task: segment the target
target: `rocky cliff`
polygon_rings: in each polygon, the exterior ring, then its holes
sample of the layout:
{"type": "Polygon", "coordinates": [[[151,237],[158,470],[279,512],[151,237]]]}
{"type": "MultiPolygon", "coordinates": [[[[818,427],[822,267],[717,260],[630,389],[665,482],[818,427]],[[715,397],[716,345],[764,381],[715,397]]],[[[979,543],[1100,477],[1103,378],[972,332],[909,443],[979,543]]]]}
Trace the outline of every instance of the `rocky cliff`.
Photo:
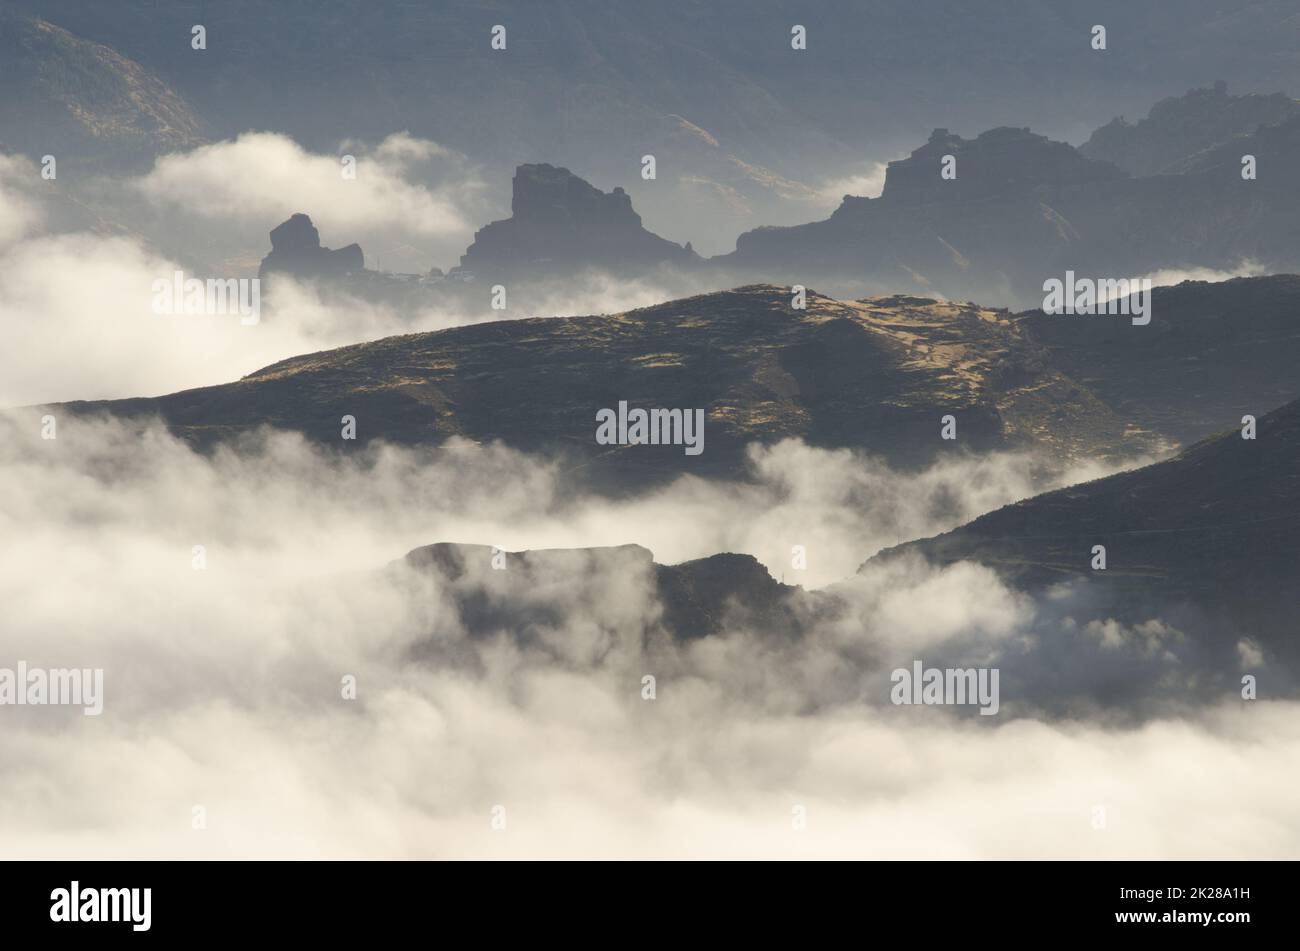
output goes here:
{"type": "Polygon", "coordinates": [[[258,275],[263,278],[277,272],[287,273],[297,278],[339,278],[361,275],[364,270],[364,255],[359,245],[354,243],[339,249],[330,249],[322,246],[317,228],[306,214],[296,213],[270,232],[272,250],[261,262],[258,275]]]}
{"type": "Polygon", "coordinates": [[[1136,177],[1179,172],[1193,156],[1238,137],[1253,133],[1258,129],[1300,117],[1300,103],[1282,93],[1238,95],[1229,94],[1226,83],[1219,82],[1214,87],[1193,89],[1182,96],[1163,99],[1152,107],[1148,116],[1132,124],[1120,116],[1095,131],[1078,150],[1087,157],[1113,163],[1136,177]]]}
{"type": "Polygon", "coordinates": [[[511,218],[490,223],[476,233],[474,240],[461,259],[461,268],[482,277],[536,276],[557,277],[583,269],[642,272],[663,264],[690,265],[699,262],[693,251],[646,231],[628,196],[620,186],[606,194],[566,169],[544,164],[519,165],[512,182],[511,218]]]}

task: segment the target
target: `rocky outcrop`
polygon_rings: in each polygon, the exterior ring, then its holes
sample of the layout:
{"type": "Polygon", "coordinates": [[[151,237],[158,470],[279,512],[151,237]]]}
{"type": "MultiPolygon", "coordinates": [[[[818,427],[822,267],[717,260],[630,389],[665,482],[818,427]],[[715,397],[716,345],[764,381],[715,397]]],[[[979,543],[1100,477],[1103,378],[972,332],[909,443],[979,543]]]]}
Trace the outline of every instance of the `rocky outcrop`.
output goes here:
{"type": "Polygon", "coordinates": [[[1091,160],[1064,143],[1055,143],[1021,129],[995,129],[969,141],[939,130],[907,159],[891,164],[881,198],[848,197],[828,219],[792,227],[762,228],[740,235],[735,252],[712,262],[732,269],[733,276],[764,275],[762,279],[836,287],[846,280],[956,299],[974,299],[1017,308],[1041,307],[1044,281],[1067,271],[1117,280],[1200,268],[1238,273],[1247,265],[1272,273],[1300,271],[1300,195],[1287,172],[1300,139],[1300,120],[1293,120],[1229,140],[1219,151],[1199,152],[1175,173],[1135,179],[1109,163],[1091,160]],[[1242,179],[1241,154],[1255,154],[1259,171],[1255,179],[1242,179]],[[955,158],[955,178],[941,176],[945,155],[955,158]]]}
{"type": "Polygon", "coordinates": [[[1300,154],[1300,109],[1291,118],[1277,124],[1261,126],[1251,132],[1236,135],[1212,147],[1191,155],[1170,167],[1170,174],[1193,175],[1208,173],[1239,178],[1242,167],[1242,157],[1248,154],[1256,157],[1257,173],[1261,180],[1278,179],[1289,181],[1290,167],[1287,163],[1291,157],[1300,154]]]}
{"type": "Polygon", "coordinates": [[[660,628],[675,640],[692,640],[720,633],[726,622],[744,624],[749,630],[770,630],[787,638],[797,627],[794,610],[787,598],[803,594],[799,587],[780,583],[751,555],[723,553],[674,565],[657,564],[649,550],[636,544],[611,547],[504,552],[485,545],[438,543],[410,551],[397,567],[430,574],[448,588],[455,603],[457,620],[473,635],[490,635],[504,630],[521,643],[537,642],[537,631],[565,625],[573,599],[587,586],[623,592],[605,623],[637,625],[637,635],[660,628]],[[634,593],[644,598],[644,615],[626,611],[627,596],[634,593]],[[548,602],[547,591],[557,595],[555,603],[548,602]]]}
{"type": "Polygon", "coordinates": [[[939,201],[976,200],[1013,192],[1023,193],[1039,188],[1058,188],[1122,179],[1125,174],[1109,163],[1092,160],[1064,142],[1056,142],[1023,128],[999,127],[969,140],[937,128],[926,143],[906,158],[889,163],[880,202],[889,205],[911,205],[939,201]],[[940,176],[943,159],[951,154],[956,177],[945,179],[940,176]]]}
{"type": "Polygon", "coordinates": [[[338,250],[322,247],[318,231],[307,214],[297,213],[271,231],[270,235],[272,250],[263,260],[259,269],[259,276],[264,278],[273,273],[286,273],[298,278],[306,279],[360,276],[364,270],[364,257],[361,247],[356,242],[338,250]]]}
{"type": "Polygon", "coordinates": [[[513,178],[511,218],[490,223],[477,232],[473,242],[461,259],[461,269],[486,277],[518,275],[551,277],[589,268],[618,272],[646,270],[664,264],[689,265],[699,261],[694,252],[647,231],[622,187],[606,194],[566,169],[544,164],[519,165],[513,178]]]}
{"type": "Polygon", "coordinates": [[[1257,129],[1282,123],[1300,117],[1300,102],[1280,93],[1239,95],[1229,95],[1226,83],[1221,82],[1210,88],[1193,89],[1181,97],[1171,97],[1156,103],[1147,117],[1133,124],[1119,117],[1095,131],[1079,150],[1086,157],[1114,163],[1136,177],[1178,172],[1193,156],[1222,144],[1235,137],[1254,133],[1257,129]]]}
{"type": "Polygon", "coordinates": [[[829,219],[791,227],[764,227],[739,236],[735,253],[712,260],[720,265],[795,283],[826,282],[855,279],[884,287],[913,289],[928,296],[991,300],[1019,307],[1033,306],[1044,278],[1063,266],[1085,266],[1079,249],[1095,236],[1083,233],[1062,207],[1094,193],[1108,196],[1124,187],[1128,176],[1110,164],[1088,160],[1066,143],[1054,142],[1024,129],[998,128],[968,141],[941,128],[907,158],[890,164],[880,198],[846,197],[829,219]]]}

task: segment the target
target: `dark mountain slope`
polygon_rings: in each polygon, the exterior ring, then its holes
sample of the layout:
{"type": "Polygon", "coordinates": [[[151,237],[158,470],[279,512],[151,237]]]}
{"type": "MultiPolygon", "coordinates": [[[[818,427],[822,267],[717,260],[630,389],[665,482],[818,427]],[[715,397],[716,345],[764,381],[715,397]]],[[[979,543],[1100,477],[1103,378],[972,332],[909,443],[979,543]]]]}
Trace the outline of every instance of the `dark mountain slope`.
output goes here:
{"type": "Polygon", "coordinates": [[[1193,89],[1182,96],[1163,99],[1152,107],[1148,116],[1132,124],[1119,117],[1095,131],[1079,150],[1086,157],[1115,164],[1135,176],[1147,176],[1178,171],[1191,157],[1240,136],[1253,133],[1261,126],[1275,125],[1300,116],[1300,102],[1280,93],[1237,95],[1228,94],[1226,83],[1218,83],[1214,87],[1193,89]]]}
{"type": "Polygon", "coordinates": [[[1294,67],[1295,11],[1289,0],[1263,0],[1226,12],[1220,0],[1183,0],[1175,17],[1161,4],[1114,0],[1012,0],[984,10],[960,0],[905,4],[879,0],[828,0],[804,11],[780,0],[667,0],[653,5],[560,0],[542,6],[526,0],[445,0],[439,4],[302,0],[157,3],[152,0],[6,0],[142,62],[190,98],[226,137],[251,128],[278,128],[315,147],[331,146],[345,136],[372,139],[402,128],[507,167],[539,157],[613,172],[642,155],[641,142],[664,116],[678,114],[732,144],[743,159],[792,174],[791,165],[829,156],[854,158],[886,138],[897,142],[941,123],[973,129],[1008,123],[1101,123],[1119,111],[1136,111],[1166,93],[1221,76],[1243,88],[1269,87],[1294,67]],[[1092,23],[1110,25],[1110,49],[1100,54],[1088,46],[1092,23]],[[208,51],[198,56],[187,44],[192,23],[208,26],[208,51]],[[488,45],[493,24],[509,27],[509,49],[494,53],[488,45]],[[808,26],[808,51],[792,51],[789,28],[796,22],[808,26]]]}
{"type": "Polygon", "coordinates": [[[785,228],[760,228],[739,236],[735,253],[713,261],[741,268],[798,268],[821,274],[843,274],[861,271],[897,282],[910,274],[920,281],[952,272],[1005,273],[1010,280],[1021,281],[1013,257],[1003,253],[1009,240],[1040,258],[1052,249],[1073,244],[1078,238],[1069,226],[1044,208],[1043,201],[1054,189],[1120,181],[1126,177],[1117,167],[1083,158],[1073,148],[1021,129],[998,128],[967,141],[940,128],[907,158],[889,164],[881,197],[873,199],[848,196],[827,220],[785,228]],[[941,179],[942,162],[945,155],[954,155],[956,178],[941,179]]]}
{"type": "Polygon", "coordinates": [[[1239,155],[1201,159],[1181,173],[1133,179],[1111,164],[1089,160],[1066,144],[1052,142],[1025,129],[994,129],[968,141],[941,129],[906,159],[890,164],[883,193],[876,199],[848,197],[828,219],[792,227],[762,228],[740,235],[734,253],[711,261],[741,273],[762,273],[767,280],[830,284],[847,279],[1027,307],[1041,305],[1043,281],[1071,270],[1090,277],[1135,278],[1161,271],[1200,268],[1235,271],[1248,262],[1274,273],[1300,270],[1300,195],[1288,173],[1299,137],[1287,122],[1225,147],[1234,150],[1249,143],[1260,167],[1257,180],[1242,180],[1239,155]],[[941,177],[945,155],[955,157],[956,179],[941,177]]]}
{"type": "Polygon", "coordinates": [[[0,132],[8,145],[34,158],[53,153],[60,163],[103,171],[104,163],[145,164],[158,153],[202,145],[204,126],[187,101],[153,71],[109,47],[85,39],[39,17],[19,14],[0,6],[0,132]]]}
{"type": "Polygon", "coordinates": [[[1212,283],[1193,281],[1154,290],[1151,323],[1140,328],[1121,318],[1050,315],[1038,311],[1023,315],[1023,325],[1030,336],[1049,351],[1051,364],[1081,383],[1127,419],[1186,444],[1233,425],[1245,414],[1259,416],[1300,396],[1300,275],[1280,275],[1212,283]]]}
{"type": "Polygon", "coordinates": [[[1086,581],[1094,596],[1121,617],[1138,621],[1175,607],[1193,606],[1219,621],[1221,638],[1253,637],[1295,666],[1300,656],[1300,480],[1300,400],[1260,418],[1256,440],[1243,439],[1239,429],[1202,441],[1170,461],[1052,492],[999,509],[947,534],[887,550],[879,560],[914,551],[941,565],[967,559],[991,566],[1016,584],[1033,591],[1061,581],[1086,581]],[[1106,546],[1107,569],[1091,569],[1094,545],[1106,546]]]}
{"type": "Polygon", "coordinates": [[[71,411],[160,416],[177,432],[204,445],[268,424],[339,446],[342,415],[356,416],[358,439],[436,445],[455,435],[476,441],[500,440],[524,450],[568,453],[594,470],[616,474],[620,482],[684,472],[736,474],[747,444],[797,436],[819,446],[858,448],[900,464],[920,464],[943,452],[1035,445],[1064,458],[1098,453],[1122,455],[1151,447],[1150,435],[1134,431],[1081,386],[1052,368],[1012,315],[975,306],[899,297],[845,303],[809,293],[806,310],[792,310],[790,289],[763,285],[675,301],[622,314],[499,322],[397,337],[284,360],[233,383],[148,399],[66,404],[71,411]],[[685,455],[682,445],[596,445],[596,411],[617,408],[622,400],[631,408],[702,409],[707,413],[703,454],[685,455]],[[941,416],[957,417],[957,441],[940,440],[941,416]]]}

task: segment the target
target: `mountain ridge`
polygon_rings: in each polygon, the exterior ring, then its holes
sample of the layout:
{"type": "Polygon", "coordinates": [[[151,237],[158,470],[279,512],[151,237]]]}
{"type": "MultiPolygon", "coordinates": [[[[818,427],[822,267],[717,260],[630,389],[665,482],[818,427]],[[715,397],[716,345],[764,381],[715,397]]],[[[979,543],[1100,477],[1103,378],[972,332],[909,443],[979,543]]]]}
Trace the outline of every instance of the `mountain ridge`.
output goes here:
{"type": "Polygon", "coordinates": [[[1252,636],[1293,666],[1300,665],[1300,644],[1294,636],[1294,623],[1300,615],[1300,399],[1258,417],[1255,439],[1244,439],[1240,428],[1203,439],[1170,459],[1022,500],[983,515],[947,533],[887,549],[866,562],[862,569],[915,553],[940,566],[967,560],[987,565],[1016,587],[1042,592],[1067,582],[1084,583],[1092,595],[1122,617],[1137,618],[1168,605],[1192,604],[1225,624],[1223,636],[1252,636]],[[1097,544],[1105,548],[1104,568],[1096,568],[1097,544]]]}
{"type": "Polygon", "coordinates": [[[178,433],[204,446],[267,425],[295,429],[325,444],[338,443],[342,415],[355,416],[359,444],[378,438],[402,444],[436,445],[454,436],[481,442],[498,439],[524,451],[569,451],[597,468],[657,479],[685,472],[735,475],[743,471],[747,444],[799,436],[813,445],[854,448],[905,466],[925,464],[944,453],[1040,446],[1064,458],[1150,451],[1158,437],[1136,430],[1075,381],[1049,365],[1044,352],[1006,311],[905,296],[840,302],[808,291],[805,309],[796,309],[789,288],[751,285],[615,314],[501,321],[387,338],[285,359],[230,383],[151,398],[64,404],[73,412],[161,416],[178,433]],[[680,445],[596,445],[596,411],[619,406],[700,409],[707,414],[703,455],[686,455],[680,445]],[[958,421],[957,441],[940,437],[946,414],[958,421]]]}

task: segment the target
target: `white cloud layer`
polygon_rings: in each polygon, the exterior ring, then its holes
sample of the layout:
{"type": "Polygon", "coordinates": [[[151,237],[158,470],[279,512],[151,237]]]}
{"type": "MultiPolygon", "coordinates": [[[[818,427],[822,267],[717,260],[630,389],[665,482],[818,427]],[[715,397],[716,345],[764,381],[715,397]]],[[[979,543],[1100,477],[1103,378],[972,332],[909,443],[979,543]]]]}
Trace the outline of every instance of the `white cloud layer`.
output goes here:
{"type": "MultiPolygon", "coordinates": [[[[1300,710],[1292,703],[1234,701],[1121,728],[1100,721],[956,718],[936,709],[888,706],[881,666],[960,643],[977,652],[1013,651],[1032,635],[1033,606],[980,567],[903,567],[858,582],[856,611],[795,638],[767,639],[742,627],[680,648],[641,637],[641,618],[653,625],[657,607],[645,572],[607,573],[584,561],[526,592],[539,639],[524,642],[511,629],[470,639],[451,596],[489,583],[486,564],[452,587],[426,575],[372,572],[412,546],[438,540],[594,544],[619,539],[706,545],[762,496],[727,501],[688,485],[578,521],[556,499],[556,468],[499,448],[451,447],[433,457],[388,448],[334,460],[285,435],[204,459],[160,431],[61,420],[57,440],[42,440],[25,414],[0,418],[0,527],[16,543],[0,547],[0,663],[105,667],[104,715],[44,707],[0,708],[0,842],[5,856],[333,856],[1126,857],[1285,856],[1297,851],[1300,809],[1290,791],[1300,770],[1300,710]],[[657,699],[641,700],[641,676],[658,676],[657,699]],[[341,699],[340,677],[357,676],[358,699],[341,699]],[[206,546],[207,570],[192,569],[193,545],[206,546]],[[492,831],[493,807],[505,807],[506,829],[492,831]],[[793,830],[794,807],[806,809],[807,830],[793,830]],[[193,807],[205,809],[206,829],[192,828],[193,807]],[[1105,808],[1105,828],[1094,828],[1095,807],[1105,808]]],[[[774,500],[792,471],[864,464],[792,445],[756,460],[774,500]]],[[[818,482],[796,491],[774,526],[800,506],[840,507],[845,547],[857,530],[857,496],[818,482]]],[[[1117,629],[1106,652],[1147,649],[1117,629]]],[[[875,472],[882,507],[904,495],[875,472]]],[[[915,484],[964,483],[930,473],[915,484]]]]}
{"type": "Polygon", "coordinates": [[[852,174],[824,182],[818,185],[815,192],[819,204],[832,209],[839,206],[845,196],[876,198],[882,193],[885,184],[888,162],[875,162],[857,174],[852,174]]]}
{"type": "MultiPolygon", "coordinates": [[[[731,623],[722,636],[678,646],[641,641],[641,625],[654,626],[661,610],[646,574],[613,575],[579,556],[571,574],[527,594],[536,607],[537,642],[521,642],[512,630],[473,640],[448,584],[373,571],[409,549],[438,540],[496,544],[511,549],[640,544],[666,564],[725,551],[752,553],[785,581],[818,587],[851,575],[875,551],[937,532],[1044,488],[1105,475],[1096,467],[1064,471],[1017,453],[942,463],[906,476],[852,452],[815,450],[793,440],[751,452],[751,482],[724,484],[685,479],[635,498],[614,500],[575,493],[560,465],[499,448],[453,444],[433,454],[377,448],[340,460],[311,449],[295,435],[254,440],[208,459],[161,430],[60,420],[57,440],[42,439],[31,414],[0,415],[0,665],[102,666],[106,671],[105,714],[83,718],[78,710],[0,707],[0,856],[181,856],[1288,857],[1300,849],[1300,809],[1287,793],[1300,773],[1300,711],[1295,703],[1238,701],[1163,709],[1147,721],[1118,725],[1100,708],[1045,720],[1020,702],[1021,713],[988,723],[935,710],[903,710],[883,703],[890,664],[952,650],[968,658],[1020,665],[1073,623],[1006,589],[987,568],[906,563],[872,570],[841,587],[850,609],[777,641],[731,623]],[[356,702],[340,698],[339,677],[358,676],[356,702]],[[640,699],[640,677],[659,677],[658,699],[640,699]],[[790,566],[792,545],[808,549],[808,570],[790,566]],[[208,569],[191,569],[193,545],[205,545],[208,569]],[[506,807],[507,829],[494,832],[491,809],[506,807]],[[207,829],[191,826],[195,806],[206,809],[207,829]],[[791,825],[795,806],[808,816],[807,830],[791,825]]],[[[287,356],[396,332],[440,328],[483,318],[450,307],[412,314],[286,285],[277,313],[253,328],[233,318],[157,315],[150,309],[152,281],[179,266],[137,238],[32,233],[42,222],[35,167],[18,159],[0,159],[0,404],[152,394],[226,381],[287,356]]],[[[239,181],[244,162],[264,161],[285,190],[285,214],[337,175],[336,158],[311,155],[279,136],[247,136],[158,166],[141,187],[162,205],[183,204],[200,216],[259,217],[264,185],[239,181]],[[304,174],[310,190],[296,193],[290,179],[304,174]]],[[[1183,633],[1161,619],[1126,625],[1107,618],[1084,621],[1062,668],[1039,685],[1111,683],[1116,673],[1178,690],[1197,676],[1180,652],[1183,633]]],[[[373,150],[370,208],[349,205],[338,220],[359,227],[436,228],[455,220],[450,195],[412,182],[410,168],[445,157],[432,144],[394,136],[373,150]]],[[[512,306],[540,315],[616,311],[674,296],[653,281],[617,282],[598,275],[516,296],[512,306]]],[[[1264,649],[1246,639],[1231,647],[1236,667],[1267,668],[1264,649]]],[[[1004,709],[1017,710],[1016,679],[1004,679],[1004,709]]]]}
{"type": "Polygon", "coordinates": [[[362,143],[345,143],[338,155],[312,154],[281,133],[247,132],[235,139],[160,157],[151,171],[134,185],[151,200],[204,218],[239,220],[257,225],[272,217],[278,222],[299,211],[327,214],[332,227],[340,232],[388,229],[412,235],[466,234],[474,230],[462,211],[461,201],[480,186],[457,168],[455,180],[442,186],[427,186],[408,177],[417,163],[453,160],[452,154],[436,144],[400,133],[389,136],[367,154],[362,143]],[[355,179],[343,178],[341,158],[350,153],[357,161],[355,179]]]}
{"type": "MultiPolygon", "coordinates": [[[[74,233],[33,235],[0,247],[0,407],[80,399],[106,399],[158,395],[198,386],[226,383],[284,358],[394,334],[435,330],[490,319],[614,312],[661,301],[672,294],[654,278],[622,282],[598,273],[563,282],[514,289],[509,312],[488,310],[488,291],[485,287],[480,306],[449,300],[402,308],[278,280],[273,305],[264,295],[262,319],[255,325],[243,326],[238,315],[157,314],[154,310],[153,283],[182,270],[186,276],[206,278],[132,237],[74,233]]],[[[10,223],[26,228],[31,222],[11,215],[10,223]]]]}
{"type": "Polygon", "coordinates": [[[1252,277],[1266,274],[1266,269],[1255,261],[1242,261],[1238,267],[1230,270],[1219,270],[1205,267],[1181,269],[1162,269],[1143,275],[1142,278],[1151,280],[1152,286],[1172,286],[1187,281],[1197,281],[1217,283],[1241,277],[1252,277]]]}
{"type": "Polygon", "coordinates": [[[39,172],[31,162],[21,157],[0,154],[0,249],[22,237],[38,224],[41,219],[40,210],[30,194],[35,182],[39,180],[39,172]]]}

